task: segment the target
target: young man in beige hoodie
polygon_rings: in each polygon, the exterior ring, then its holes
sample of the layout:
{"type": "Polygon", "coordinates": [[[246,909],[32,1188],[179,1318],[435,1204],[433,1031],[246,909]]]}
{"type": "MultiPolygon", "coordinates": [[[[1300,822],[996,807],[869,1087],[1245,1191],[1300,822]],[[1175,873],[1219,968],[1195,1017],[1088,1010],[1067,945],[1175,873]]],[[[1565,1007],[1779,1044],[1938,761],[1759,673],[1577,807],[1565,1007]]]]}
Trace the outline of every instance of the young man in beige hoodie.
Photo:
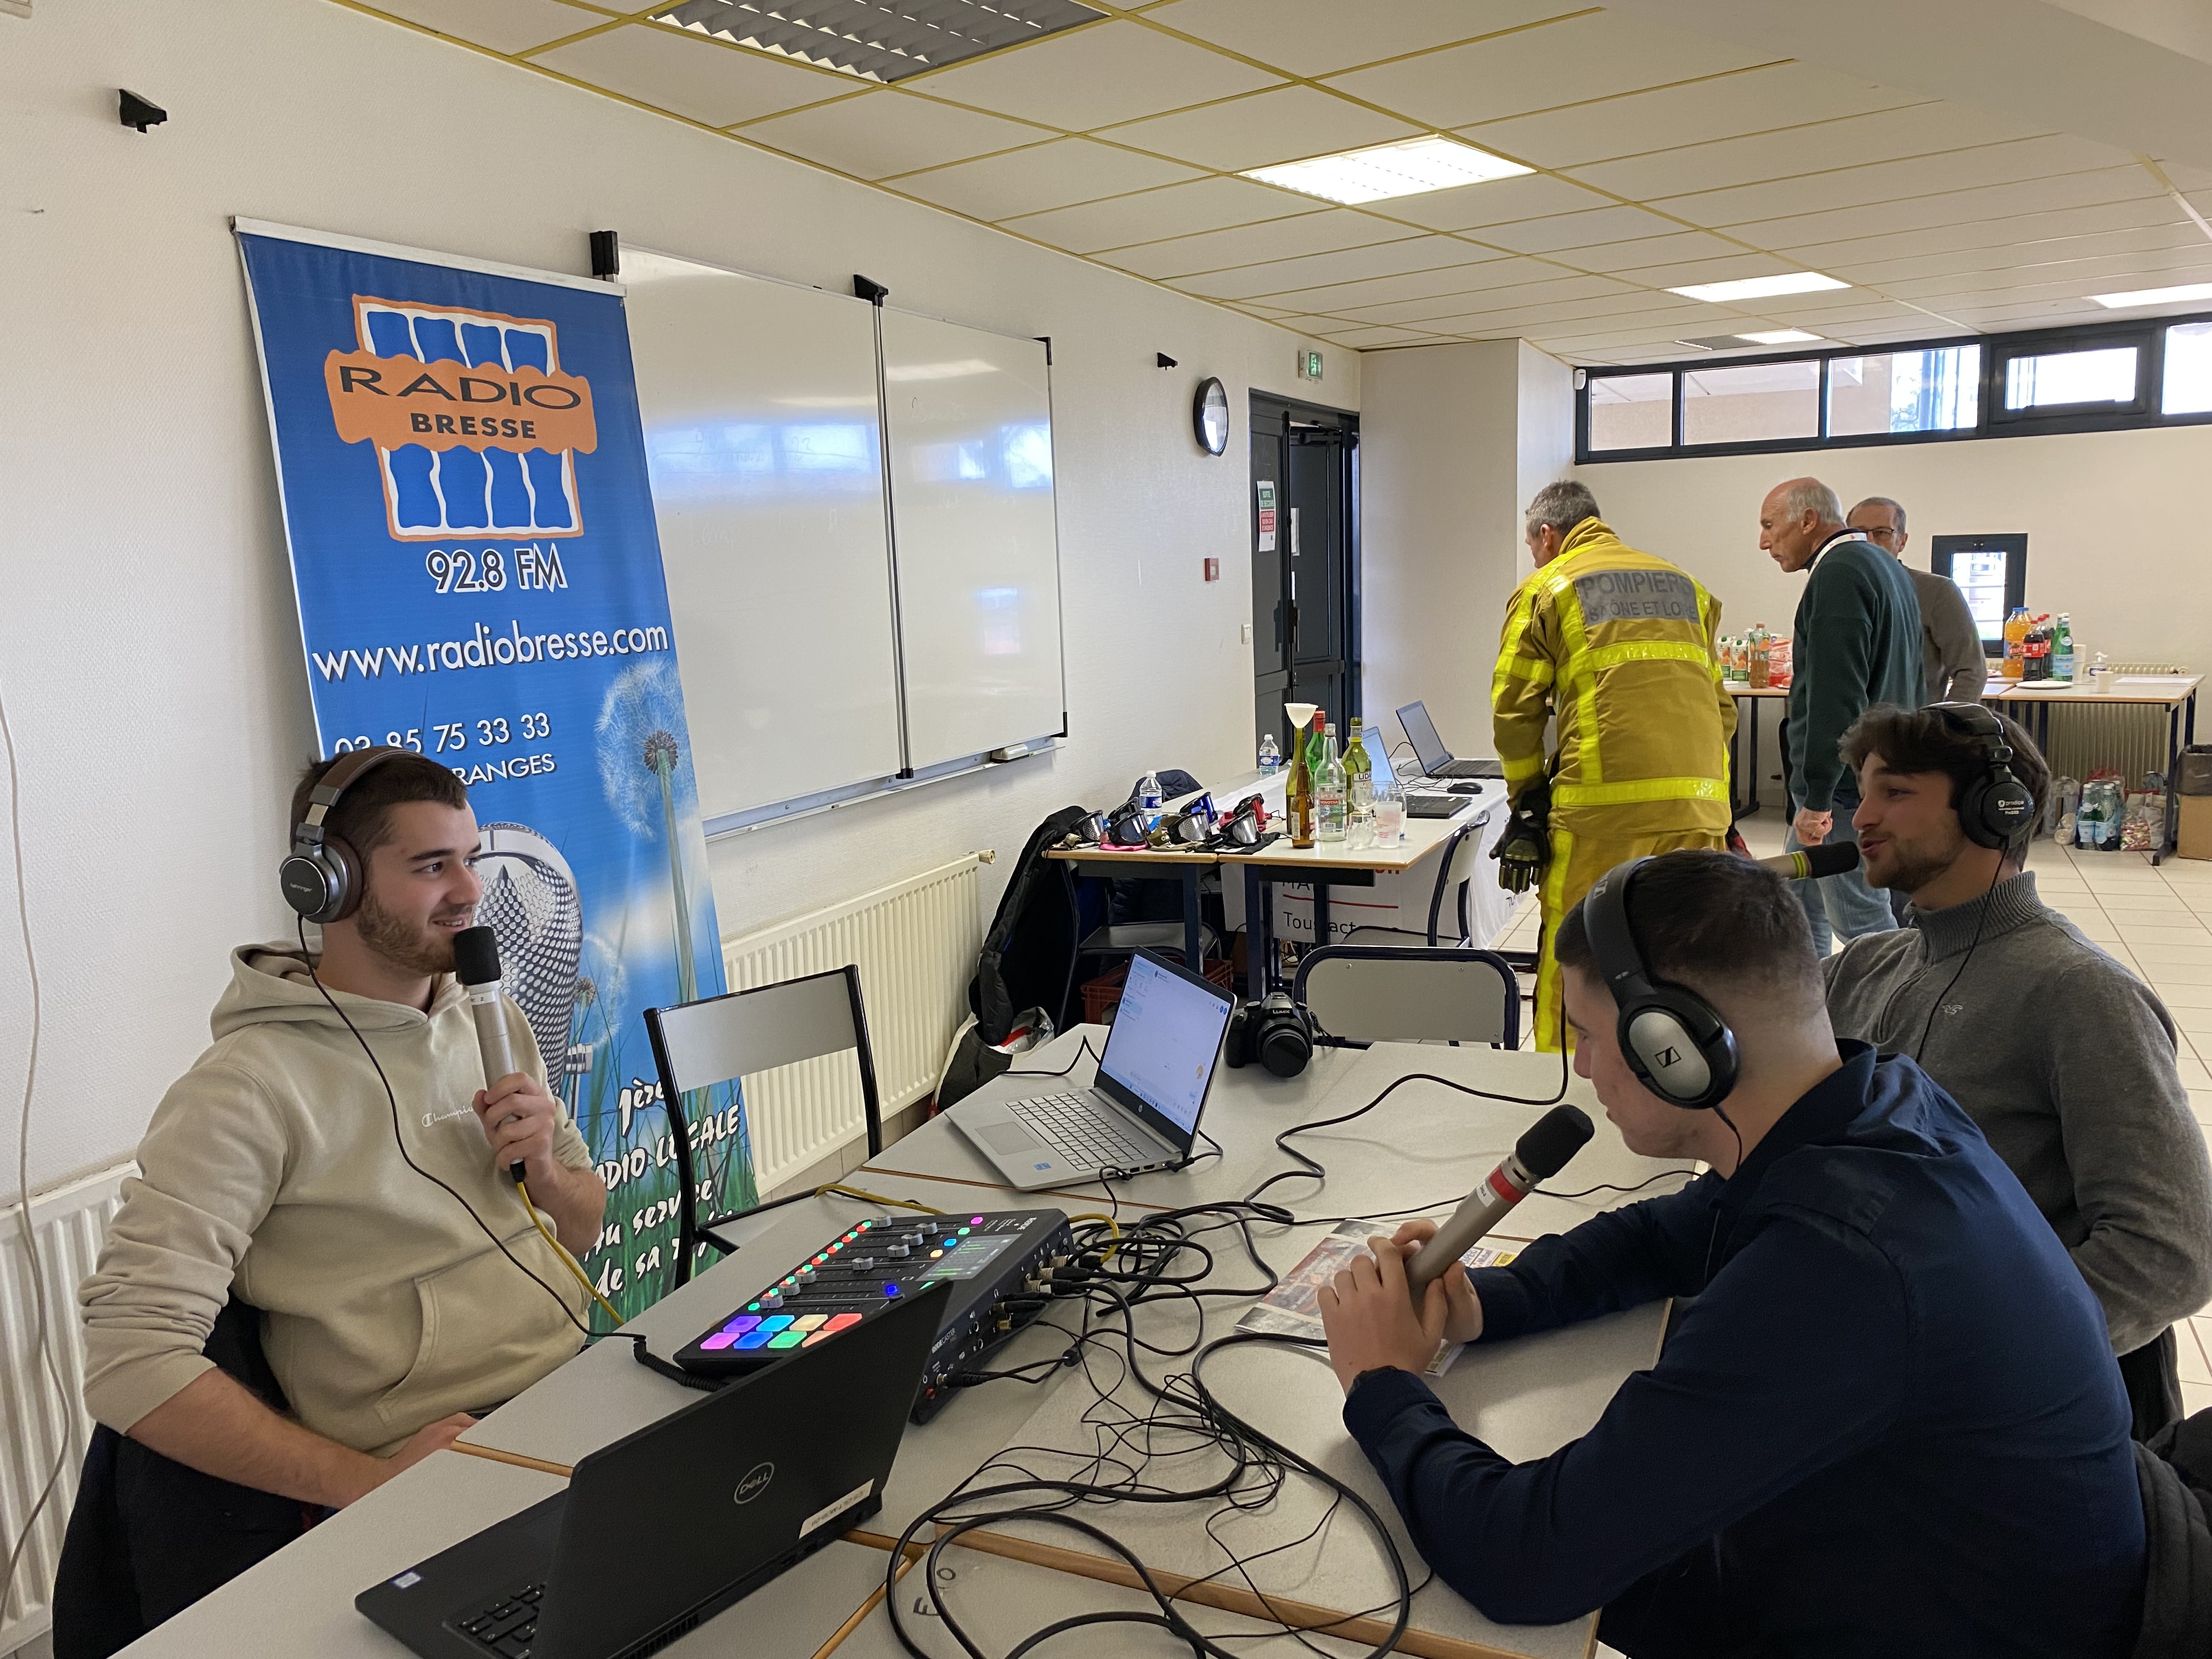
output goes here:
{"type": "MultiPolygon", "coordinates": [[[[471,925],[483,889],[472,867],[480,842],[465,793],[450,769],[416,755],[385,759],[343,791],[326,826],[356,851],[366,879],[357,910],[324,927],[317,958],[292,941],[241,947],[211,1021],[215,1042],[168,1092],[152,1119],[97,1268],[80,1290],[86,1327],[86,1402],[94,1418],[167,1457],[209,1475],[314,1505],[343,1506],[453,1440],[481,1410],[513,1396],[574,1355],[581,1341],[584,1291],[535,1229],[507,1166],[522,1163],[529,1194],[569,1252],[582,1253],[597,1239],[606,1195],[582,1139],[548,1088],[529,1026],[511,1002],[504,1008],[520,1070],[487,1088],[466,997],[452,976],[454,933],[471,925]],[[231,1294],[263,1311],[261,1341],[292,1413],[281,1416],[202,1356],[210,1331],[231,1294]]],[[[310,768],[293,800],[295,825],[328,763],[310,768]]]]}

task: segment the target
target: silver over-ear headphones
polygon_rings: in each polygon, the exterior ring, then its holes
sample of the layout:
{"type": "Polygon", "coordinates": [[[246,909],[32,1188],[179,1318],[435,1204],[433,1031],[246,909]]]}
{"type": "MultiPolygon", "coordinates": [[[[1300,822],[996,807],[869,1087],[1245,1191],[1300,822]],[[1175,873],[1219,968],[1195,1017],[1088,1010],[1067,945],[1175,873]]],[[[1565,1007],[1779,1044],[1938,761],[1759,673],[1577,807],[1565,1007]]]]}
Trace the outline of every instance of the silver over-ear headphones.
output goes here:
{"type": "Polygon", "coordinates": [[[1583,901],[1583,919],[1596,968],[1618,1002],[1616,1032],[1621,1051],[1636,1076],[1662,1098],[1685,1109],[1713,1109],[1727,1097],[1739,1075],[1740,1055],[1734,1033],[1712,1006],[1689,988],[1650,978],[1626,906],[1636,872],[1652,860],[1641,857],[1618,866],[1599,879],[1583,901]]]}

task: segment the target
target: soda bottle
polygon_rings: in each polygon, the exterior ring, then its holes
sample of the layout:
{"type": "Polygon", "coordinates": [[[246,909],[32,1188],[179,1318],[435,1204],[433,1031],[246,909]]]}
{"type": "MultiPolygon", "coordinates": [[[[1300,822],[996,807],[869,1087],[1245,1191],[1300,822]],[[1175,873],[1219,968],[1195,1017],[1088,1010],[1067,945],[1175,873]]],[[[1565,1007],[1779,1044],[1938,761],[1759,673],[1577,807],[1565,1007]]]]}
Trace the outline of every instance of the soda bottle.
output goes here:
{"type": "Polygon", "coordinates": [[[1347,837],[1347,774],[1337,748],[1334,726],[1326,726],[1322,763],[1316,778],[1317,838],[1323,842],[1343,842],[1347,837]]]}
{"type": "Polygon", "coordinates": [[[2050,678],[2057,682],[2071,683],[2076,674],[2076,659],[2069,613],[2060,613],[2057,620],[2052,646],[2050,678]]]}
{"type": "Polygon", "coordinates": [[[1310,734],[1301,729],[1294,743],[1290,778],[1286,795],[1291,838],[1294,848],[1312,848],[1316,842],[1315,778],[1310,734]]]}
{"type": "Polygon", "coordinates": [[[2008,617],[2003,626],[2004,656],[2002,665],[2002,678],[2016,681],[2022,679],[2025,671],[2024,645],[2028,626],[2028,613],[2024,606],[2018,606],[2008,617]]]}
{"type": "Polygon", "coordinates": [[[1769,649],[1770,635],[1764,624],[1756,624],[1751,635],[1748,684],[1753,688],[1765,688],[1770,684],[1771,665],[1769,649]]]}

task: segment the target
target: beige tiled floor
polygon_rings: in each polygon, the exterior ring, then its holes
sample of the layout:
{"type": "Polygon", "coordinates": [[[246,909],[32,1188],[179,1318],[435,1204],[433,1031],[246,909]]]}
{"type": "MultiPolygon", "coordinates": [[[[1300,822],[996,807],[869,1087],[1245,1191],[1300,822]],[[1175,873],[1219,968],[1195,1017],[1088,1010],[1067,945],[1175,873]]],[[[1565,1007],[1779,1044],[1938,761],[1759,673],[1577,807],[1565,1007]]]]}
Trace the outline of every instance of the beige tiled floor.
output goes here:
{"type": "MultiPolygon", "coordinates": [[[[2089,939],[2147,982],[2164,1003],[2177,1029],[2178,1065],[2197,1121],[2212,1143],[2212,861],[2169,860],[2156,866],[2138,853],[2097,853],[2060,848],[2046,841],[2035,843],[2027,859],[2043,902],[2064,915],[2089,939]]],[[[2190,1412],[2212,1406],[2212,1305],[2179,1330],[2185,1403],[2190,1412]]],[[[1754,854],[1764,856],[1780,851],[1784,829],[1779,812],[1770,811],[1740,824],[1754,854]]],[[[1501,944],[1506,948],[1534,951],[1537,943],[1538,914],[1533,894],[1524,902],[1501,944]]]]}

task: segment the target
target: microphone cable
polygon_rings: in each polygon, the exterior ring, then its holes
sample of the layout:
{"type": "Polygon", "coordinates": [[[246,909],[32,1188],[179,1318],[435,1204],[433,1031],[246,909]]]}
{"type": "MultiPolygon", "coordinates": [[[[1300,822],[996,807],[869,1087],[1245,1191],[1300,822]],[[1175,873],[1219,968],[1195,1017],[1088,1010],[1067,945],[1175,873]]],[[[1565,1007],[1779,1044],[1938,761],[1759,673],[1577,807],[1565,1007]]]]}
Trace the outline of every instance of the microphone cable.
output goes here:
{"type": "MultiPolygon", "coordinates": [[[[305,917],[296,918],[302,960],[307,963],[312,981],[351,1034],[370,1061],[387,1097],[395,1145],[407,1166],[450,1195],[507,1259],[556,1303],[565,1318],[580,1332],[588,1344],[595,1336],[585,1322],[579,1319],[564,1297],[514,1255],[460,1193],[415,1161],[406,1147],[401,1130],[395,1093],[371,1046],[320,979],[309,953],[305,933],[305,917]]],[[[541,1233],[546,1232],[525,1194],[525,1202],[541,1233]]]]}

